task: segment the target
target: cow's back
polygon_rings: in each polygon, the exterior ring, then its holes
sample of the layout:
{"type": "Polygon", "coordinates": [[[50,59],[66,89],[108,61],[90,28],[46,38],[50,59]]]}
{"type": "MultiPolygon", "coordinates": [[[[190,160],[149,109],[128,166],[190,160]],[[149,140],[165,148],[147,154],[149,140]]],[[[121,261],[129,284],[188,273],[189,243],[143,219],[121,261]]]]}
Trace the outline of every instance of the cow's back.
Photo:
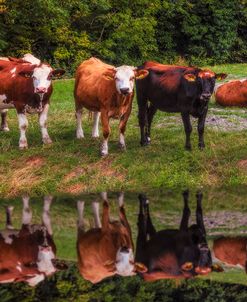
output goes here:
{"type": "Polygon", "coordinates": [[[227,264],[232,265],[236,265],[240,264],[241,266],[246,267],[245,266],[247,259],[247,239],[242,237],[237,237],[233,238],[229,237],[221,237],[223,238],[216,239],[213,244],[213,248],[214,256],[219,260],[227,264]]]}
{"type": "Polygon", "coordinates": [[[243,80],[241,81],[233,81],[220,85],[216,91],[215,95],[215,99],[217,103],[223,106],[238,106],[242,107],[243,106],[247,106],[247,80],[243,80]]]}

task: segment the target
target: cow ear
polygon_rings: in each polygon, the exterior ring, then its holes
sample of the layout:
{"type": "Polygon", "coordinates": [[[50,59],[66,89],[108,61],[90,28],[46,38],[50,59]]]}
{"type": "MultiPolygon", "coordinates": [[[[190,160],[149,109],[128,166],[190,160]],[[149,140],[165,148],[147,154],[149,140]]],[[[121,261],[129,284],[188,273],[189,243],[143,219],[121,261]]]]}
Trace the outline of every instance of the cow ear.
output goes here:
{"type": "Polygon", "coordinates": [[[116,270],[116,266],[114,261],[109,260],[104,263],[104,267],[110,272],[115,272],[116,270]]]}
{"type": "Polygon", "coordinates": [[[194,82],[196,79],[196,75],[192,74],[185,74],[184,77],[187,81],[192,82],[194,82]]]}
{"type": "Polygon", "coordinates": [[[115,79],[116,70],[114,69],[108,69],[103,75],[106,80],[111,80],[111,81],[115,79]]]}
{"type": "Polygon", "coordinates": [[[214,264],[211,266],[212,272],[224,272],[224,270],[222,266],[218,264],[214,264]]]}
{"type": "Polygon", "coordinates": [[[142,70],[135,70],[135,77],[137,80],[141,80],[148,76],[149,72],[149,71],[145,69],[140,69],[142,70]]]}
{"type": "Polygon", "coordinates": [[[228,75],[224,73],[218,73],[220,74],[216,74],[215,76],[217,80],[221,80],[225,79],[228,75]]]}
{"type": "Polygon", "coordinates": [[[144,264],[139,262],[135,262],[135,272],[144,273],[145,273],[149,270],[148,269],[144,264]]]}
{"type": "Polygon", "coordinates": [[[61,77],[65,72],[65,70],[61,69],[56,69],[52,71],[52,75],[56,77],[61,77]]]}

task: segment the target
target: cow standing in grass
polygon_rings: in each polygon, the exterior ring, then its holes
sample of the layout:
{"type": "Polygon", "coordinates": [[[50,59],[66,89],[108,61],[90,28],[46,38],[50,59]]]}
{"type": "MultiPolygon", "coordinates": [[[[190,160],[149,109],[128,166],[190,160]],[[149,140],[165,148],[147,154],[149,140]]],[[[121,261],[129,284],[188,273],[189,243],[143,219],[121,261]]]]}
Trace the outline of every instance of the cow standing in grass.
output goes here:
{"type": "Polygon", "coordinates": [[[99,137],[98,125],[100,115],[103,131],[103,135],[104,139],[100,151],[102,156],[108,155],[108,140],[110,132],[109,119],[114,118],[120,119],[119,130],[119,143],[121,150],[126,148],[124,135],[128,119],[132,109],[132,103],[134,95],[134,87],[135,79],[143,79],[148,73],[148,71],[141,69],[137,70],[133,67],[124,65],[116,68],[114,66],[106,64],[95,58],[91,58],[83,62],[77,69],[74,93],[77,123],[77,128],[76,135],[78,139],[84,138],[84,135],[81,123],[82,117],[82,109],[85,108],[94,112],[94,122],[92,134],[93,137],[99,137]]]}
{"type": "Polygon", "coordinates": [[[208,103],[214,90],[215,80],[225,78],[226,74],[217,74],[209,70],[203,70],[198,68],[168,65],[165,65],[154,62],[146,62],[137,69],[144,69],[148,70],[149,74],[143,81],[138,81],[136,85],[137,87],[137,98],[139,110],[138,116],[141,135],[141,146],[149,144],[151,140],[150,135],[152,120],[157,110],[169,112],[180,112],[182,117],[186,136],[185,148],[191,150],[190,136],[192,129],[190,115],[199,119],[198,120],[199,148],[202,149],[205,147],[204,138],[204,131],[205,121],[208,109],[208,103]]]}
{"type": "Polygon", "coordinates": [[[216,91],[215,96],[216,103],[217,103],[222,106],[230,106],[247,107],[247,79],[242,79],[244,80],[237,80],[226,83],[219,86],[216,91]]]}
{"type": "Polygon", "coordinates": [[[56,247],[52,237],[52,231],[50,215],[50,209],[52,201],[52,197],[47,195],[44,199],[44,203],[42,215],[42,224],[32,224],[32,211],[29,205],[29,197],[25,196],[23,200],[22,225],[20,229],[14,229],[12,223],[11,217],[12,215],[13,207],[6,207],[6,227],[4,230],[0,230],[0,283],[19,282],[27,282],[30,286],[34,286],[46,278],[44,277],[54,274],[59,269],[66,269],[67,267],[63,262],[56,259],[56,247]]]}
{"type": "MultiPolygon", "coordinates": [[[[55,76],[59,76],[63,74],[64,70],[57,69],[53,70],[49,64],[43,63],[32,55],[28,54],[22,59],[9,58],[9,61],[4,60],[0,60],[0,109],[5,110],[9,108],[15,108],[17,112],[19,124],[20,132],[19,148],[24,149],[28,147],[26,136],[26,132],[28,125],[28,121],[25,113],[38,113],[42,136],[42,140],[44,144],[48,144],[52,143],[47,130],[47,120],[50,98],[52,91],[52,78],[55,76]]],[[[2,112],[3,116],[2,128],[7,131],[9,129],[6,125],[6,112],[2,112]]]]}
{"type": "Polygon", "coordinates": [[[135,260],[144,264],[148,270],[143,274],[143,278],[147,281],[152,281],[160,279],[177,278],[189,278],[198,275],[203,275],[208,274],[211,270],[212,264],[211,253],[208,247],[206,237],[206,231],[204,225],[201,203],[203,194],[199,193],[197,195],[196,224],[189,226],[190,210],[188,204],[188,191],[185,191],[183,195],[184,199],[184,208],[179,230],[162,230],[157,232],[151,220],[149,209],[149,203],[147,199],[144,195],[139,195],[140,207],[138,221],[138,231],[135,260]]]}

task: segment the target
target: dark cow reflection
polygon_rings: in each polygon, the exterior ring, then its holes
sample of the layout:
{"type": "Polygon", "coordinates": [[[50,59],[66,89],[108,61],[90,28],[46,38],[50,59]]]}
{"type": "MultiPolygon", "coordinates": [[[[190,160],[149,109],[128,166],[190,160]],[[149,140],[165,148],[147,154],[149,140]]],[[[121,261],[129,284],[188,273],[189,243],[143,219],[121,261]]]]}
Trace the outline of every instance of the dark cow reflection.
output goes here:
{"type": "Polygon", "coordinates": [[[147,272],[142,274],[144,279],[148,281],[170,278],[188,278],[200,274],[207,274],[211,271],[212,263],[211,254],[206,239],[206,233],[203,220],[202,207],[201,208],[202,197],[202,193],[197,193],[196,224],[194,224],[189,227],[190,210],[188,204],[189,191],[183,192],[184,204],[182,219],[178,230],[168,230],[156,231],[152,223],[149,210],[149,203],[147,199],[144,195],[139,195],[140,207],[138,221],[138,232],[136,252],[136,261],[144,263],[148,270],[147,272]]]}
{"type": "Polygon", "coordinates": [[[14,229],[12,225],[12,220],[11,218],[13,210],[11,206],[6,207],[6,228],[0,232],[0,283],[17,282],[25,281],[31,286],[34,286],[46,278],[44,277],[54,274],[59,269],[67,269],[66,265],[56,259],[56,247],[52,237],[52,230],[50,216],[50,208],[52,201],[52,197],[48,196],[44,198],[44,201],[42,217],[42,224],[31,224],[32,216],[32,212],[29,203],[29,196],[22,197],[23,204],[22,219],[22,225],[20,229],[14,229]]]}
{"type": "Polygon", "coordinates": [[[133,245],[131,229],[126,216],[123,201],[123,194],[120,194],[118,199],[119,205],[119,221],[110,221],[110,214],[109,216],[110,207],[105,193],[104,197],[102,219],[100,219],[99,212],[99,207],[100,205],[98,201],[92,202],[92,206],[94,217],[94,226],[87,231],[85,231],[84,212],[84,201],[78,201],[78,212],[79,216],[78,225],[77,254],[78,252],[78,265],[80,273],[85,279],[95,283],[99,282],[105,278],[117,274],[123,276],[127,276],[134,275],[138,269],[139,272],[146,268],[134,263],[133,245]]]}
{"type": "Polygon", "coordinates": [[[214,260],[222,263],[227,266],[232,267],[239,267],[246,270],[245,271],[247,274],[247,237],[242,237],[238,236],[240,237],[222,237],[214,240],[213,246],[214,260]]]}

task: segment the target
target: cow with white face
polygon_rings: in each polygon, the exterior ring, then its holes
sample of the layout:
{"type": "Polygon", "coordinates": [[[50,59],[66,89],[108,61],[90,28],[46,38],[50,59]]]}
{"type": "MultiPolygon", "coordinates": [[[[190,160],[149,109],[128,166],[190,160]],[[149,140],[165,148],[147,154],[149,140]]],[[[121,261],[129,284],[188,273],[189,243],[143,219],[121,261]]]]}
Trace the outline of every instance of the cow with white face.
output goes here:
{"type": "Polygon", "coordinates": [[[13,207],[6,207],[6,227],[4,230],[0,230],[0,283],[21,282],[27,282],[30,286],[34,286],[46,278],[45,277],[54,274],[56,271],[67,268],[63,261],[56,259],[56,246],[52,237],[52,231],[50,215],[50,209],[52,201],[52,196],[45,196],[44,201],[42,216],[42,224],[31,224],[32,216],[32,211],[29,205],[29,196],[23,196],[22,225],[20,229],[14,229],[12,223],[12,217],[13,207]]]}
{"type": "MultiPolygon", "coordinates": [[[[17,110],[20,132],[20,138],[19,145],[20,149],[24,149],[28,147],[26,136],[26,131],[28,126],[28,122],[26,117],[26,113],[38,113],[39,117],[39,122],[41,129],[43,143],[48,144],[52,142],[47,131],[47,120],[50,98],[52,91],[52,78],[63,75],[65,70],[58,69],[54,70],[51,66],[45,63],[41,63],[41,61],[30,54],[26,54],[22,59],[8,58],[8,61],[0,59],[0,110],[5,110],[10,108],[14,108],[17,110]]],[[[2,111],[2,124],[1,129],[7,131],[8,129],[6,118],[6,111],[2,111]]]]}
{"type": "MultiPolygon", "coordinates": [[[[95,225],[86,231],[84,215],[84,201],[78,201],[77,205],[79,218],[78,221],[78,229],[77,246],[78,264],[79,270],[84,279],[88,280],[93,283],[97,283],[108,277],[113,276],[117,274],[123,276],[130,276],[134,275],[138,272],[143,272],[147,269],[144,265],[134,262],[134,247],[133,245],[131,229],[126,216],[123,203],[123,193],[121,193],[118,199],[119,209],[119,216],[120,220],[111,221],[109,214],[109,205],[108,201],[104,200],[103,207],[102,219],[100,219],[99,212],[99,202],[95,200],[92,204],[95,225]]],[[[102,196],[105,200],[106,196],[102,196]]]]}
{"type": "Polygon", "coordinates": [[[144,78],[148,75],[148,71],[144,69],[142,70],[138,70],[134,67],[125,65],[115,68],[114,66],[106,64],[95,58],[91,58],[83,62],[78,68],[76,74],[75,91],[74,89],[75,104],[77,123],[77,128],[76,135],[78,139],[84,138],[84,134],[81,123],[82,117],[82,109],[85,108],[94,112],[94,124],[92,134],[93,137],[99,137],[99,132],[98,128],[99,118],[101,115],[101,120],[104,137],[100,152],[102,156],[108,155],[108,140],[110,133],[110,129],[109,122],[110,118],[120,119],[119,128],[119,145],[122,150],[126,150],[125,140],[124,136],[128,119],[131,113],[134,94],[134,89],[135,79],[140,80],[144,78]]]}

